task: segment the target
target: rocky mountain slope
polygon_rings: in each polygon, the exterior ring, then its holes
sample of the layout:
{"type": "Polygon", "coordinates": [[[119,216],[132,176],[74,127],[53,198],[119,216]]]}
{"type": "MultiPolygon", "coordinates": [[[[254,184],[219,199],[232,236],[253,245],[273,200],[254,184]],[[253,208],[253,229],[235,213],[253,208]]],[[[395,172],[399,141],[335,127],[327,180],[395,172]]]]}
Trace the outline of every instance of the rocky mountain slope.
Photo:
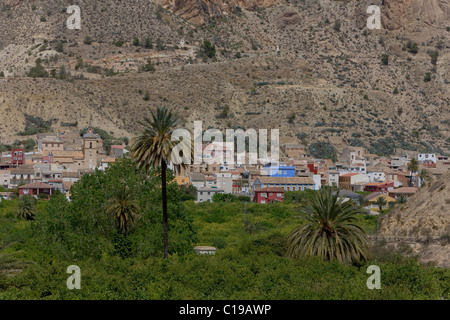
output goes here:
{"type": "Polygon", "coordinates": [[[299,136],[308,143],[318,139],[327,140],[331,137],[344,137],[353,145],[364,145],[373,151],[389,153],[393,146],[439,152],[449,152],[450,68],[450,25],[448,0],[432,0],[376,1],[382,9],[382,30],[366,29],[367,8],[373,1],[293,0],[168,1],[164,0],[110,0],[99,2],[71,1],[82,9],[82,30],[66,29],[67,1],[26,0],[10,2],[3,0],[0,12],[0,69],[8,81],[0,81],[0,134],[4,143],[18,138],[14,134],[25,127],[25,113],[52,120],[56,129],[63,122],[77,122],[81,128],[89,123],[120,135],[131,136],[140,130],[135,122],[157,105],[167,105],[175,108],[189,120],[203,120],[210,126],[220,129],[241,127],[248,128],[279,128],[283,141],[297,142],[299,136]],[[198,54],[204,38],[216,45],[216,57],[210,58],[198,54]],[[32,78],[26,77],[38,58],[50,78],[32,78]],[[388,64],[382,62],[382,55],[388,55],[388,64]],[[143,44],[151,39],[152,48],[143,44]],[[437,51],[435,62],[430,56],[437,51]],[[417,43],[417,53],[411,46],[417,43]],[[281,53],[275,53],[278,44],[281,53]]]}
{"type": "Polygon", "coordinates": [[[380,236],[385,238],[388,245],[398,246],[401,245],[410,247],[412,254],[419,255],[420,259],[425,262],[434,262],[441,266],[450,267],[450,172],[439,179],[428,184],[419,190],[417,194],[410,198],[406,204],[396,206],[382,221],[380,225],[380,236]]]}

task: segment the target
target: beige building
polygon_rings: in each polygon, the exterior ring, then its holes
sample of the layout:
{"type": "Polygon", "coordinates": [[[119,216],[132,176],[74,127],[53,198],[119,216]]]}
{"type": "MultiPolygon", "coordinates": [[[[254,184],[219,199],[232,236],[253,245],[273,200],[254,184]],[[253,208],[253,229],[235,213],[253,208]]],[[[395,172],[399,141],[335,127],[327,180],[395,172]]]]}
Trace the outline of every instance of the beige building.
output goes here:
{"type": "Polygon", "coordinates": [[[349,165],[366,159],[364,158],[366,152],[365,148],[361,147],[346,147],[343,151],[342,155],[343,161],[349,165]]]}

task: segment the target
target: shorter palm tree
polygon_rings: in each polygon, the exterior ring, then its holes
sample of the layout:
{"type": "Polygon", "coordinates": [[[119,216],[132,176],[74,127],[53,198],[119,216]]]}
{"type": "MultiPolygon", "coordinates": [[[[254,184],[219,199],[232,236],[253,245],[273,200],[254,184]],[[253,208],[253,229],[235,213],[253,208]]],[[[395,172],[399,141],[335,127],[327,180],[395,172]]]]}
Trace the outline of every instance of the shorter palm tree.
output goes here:
{"type": "Polygon", "coordinates": [[[20,219],[29,220],[34,220],[36,213],[35,202],[36,204],[36,199],[29,195],[24,195],[23,197],[19,198],[18,203],[18,205],[16,209],[16,217],[20,219]]]}
{"type": "Polygon", "coordinates": [[[107,211],[114,216],[117,221],[120,232],[125,235],[128,235],[131,227],[133,226],[135,217],[139,214],[139,204],[136,198],[132,194],[130,190],[125,186],[124,186],[118,190],[118,191],[109,201],[107,211]]]}
{"type": "Polygon", "coordinates": [[[404,195],[400,195],[396,198],[397,202],[397,203],[402,204],[403,204],[407,202],[407,197],[404,195]]]}
{"type": "Polygon", "coordinates": [[[414,158],[412,158],[408,164],[407,167],[410,172],[411,176],[410,177],[410,186],[413,186],[412,179],[413,181],[413,174],[418,171],[419,167],[419,165],[418,160],[417,160],[414,158]]]}
{"type": "Polygon", "coordinates": [[[386,198],[382,195],[380,196],[379,196],[375,202],[375,204],[379,209],[380,214],[384,213],[383,212],[383,209],[387,204],[386,198]]]}
{"type": "Polygon", "coordinates": [[[344,198],[338,198],[338,191],[333,196],[334,188],[324,188],[307,195],[305,201],[301,206],[300,211],[307,223],[296,227],[290,234],[287,239],[288,248],[287,251],[288,256],[293,257],[318,256],[326,260],[336,260],[346,263],[352,263],[360,261],[366,261],[370,258],[370,253],[367,236],[362,228],[356,224],[356,215],[362,212],[362,208],[352,201],[344,202],[344,198]]]}

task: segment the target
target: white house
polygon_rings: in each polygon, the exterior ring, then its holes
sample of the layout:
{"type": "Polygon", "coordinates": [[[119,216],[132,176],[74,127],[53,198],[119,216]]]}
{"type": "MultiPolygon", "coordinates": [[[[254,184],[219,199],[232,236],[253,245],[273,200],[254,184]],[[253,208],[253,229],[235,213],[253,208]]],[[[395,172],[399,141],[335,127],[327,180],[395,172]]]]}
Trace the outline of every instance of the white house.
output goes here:
{"type": "Polygon", "coordinates": [[[421,162],[427,162],[431,161],[436,164],[437,158],[436,159],[436,154],[418,154],[418,161],[421,162]]]}

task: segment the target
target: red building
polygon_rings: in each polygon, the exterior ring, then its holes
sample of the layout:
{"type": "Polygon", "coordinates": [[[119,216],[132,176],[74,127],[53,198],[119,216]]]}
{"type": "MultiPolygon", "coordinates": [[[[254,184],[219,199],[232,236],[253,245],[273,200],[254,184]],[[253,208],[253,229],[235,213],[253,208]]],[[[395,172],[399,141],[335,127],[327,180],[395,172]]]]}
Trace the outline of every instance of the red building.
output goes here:
{"type": "Polygon", "coordinates": [[[364,191],[375,192],[386,193],[389,191],[394,189],[394,182],[390,181],[386,182],[374,183],[369,183],[365,185],[364,190],[364,191]]]}
{"type": "Polygon", "coordinates": [[[262,204],[266,203],[283,202],[284,196],[284,192],[283,188],[279,187],[265,187],[267,188],[256,189],[255,192],[254,201],[262,204]]]}
{"type": "Polygon", "coordinates": [[[315,174],[319,173],[318,172],[318,167],[313,161],[312,163],[308,163],[307,166],[309,169],[309,171],[315,174]]]}
{"type": "Polygon", "coordinates": [[[11,161],[12,165],[23,165],[25,162],[25,150],[23,149],[12,149],[11,154],[11,161]]]}
{"type": "Polygon", "coordinates": [[[28,184],[19,187],[19,196],[27,195],[31,195],[36,196],[41,194],[45,194],[49,196],[53,194],[55,190],[54,191],[55,187],[44,183],[39,182],[36,182],[28,184]]]}

